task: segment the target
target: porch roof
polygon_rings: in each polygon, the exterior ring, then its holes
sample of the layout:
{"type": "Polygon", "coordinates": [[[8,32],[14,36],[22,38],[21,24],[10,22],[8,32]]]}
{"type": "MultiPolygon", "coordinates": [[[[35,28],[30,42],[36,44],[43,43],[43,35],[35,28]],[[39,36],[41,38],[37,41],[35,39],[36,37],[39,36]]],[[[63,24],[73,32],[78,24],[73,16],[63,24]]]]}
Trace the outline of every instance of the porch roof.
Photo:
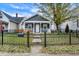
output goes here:
{"type": "Polygon", "coordinates": [[[44,18],[44,17],[37,14],[25,20],[26,21],[50,21],[48,19],[44,18]]]}

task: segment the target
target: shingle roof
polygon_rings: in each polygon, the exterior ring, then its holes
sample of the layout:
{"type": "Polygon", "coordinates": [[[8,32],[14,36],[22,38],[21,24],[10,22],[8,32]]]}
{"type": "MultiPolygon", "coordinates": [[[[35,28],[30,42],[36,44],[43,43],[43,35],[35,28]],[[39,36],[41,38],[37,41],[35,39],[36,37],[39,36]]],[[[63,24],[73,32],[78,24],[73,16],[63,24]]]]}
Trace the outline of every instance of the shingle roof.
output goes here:
{"type": "Polygon", "coordinates": [[[13,17],[14,21],[17,21],[15,22],[20,23],[23,19],[25,17],[17,17],[19,18],[13,17]]]}
{"type": "Polygon", "coordinates": [[[25,20],[26,21],[49,21],[49,20],[37,14],[25,20]]]}
{"type": "Polygon", "coordinates": [[[13,17],[2,11],[0,11],[1,12],[12,22],[18,23],[22,22],[20,21],[23,20],[24,17],[17,17],[19,18],[13,17]]]}

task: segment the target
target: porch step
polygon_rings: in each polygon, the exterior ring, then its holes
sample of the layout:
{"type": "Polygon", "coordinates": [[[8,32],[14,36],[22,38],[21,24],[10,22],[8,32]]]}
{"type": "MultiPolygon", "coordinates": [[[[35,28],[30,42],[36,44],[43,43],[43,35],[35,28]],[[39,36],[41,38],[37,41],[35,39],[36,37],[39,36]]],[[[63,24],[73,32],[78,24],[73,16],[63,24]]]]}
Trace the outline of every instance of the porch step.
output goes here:
{"type": "Polygon", "coordinates": [[[39,39],[40,37],[41,36],[37,33],[35,33],[33,37],[34,38],[35,38],[39,39]]]}
{"type": "Polygon", "coordinates": [[[32,37],[34,38],[40,38],[40,36],[39,35],[35,35],[35,36],[32,37]]]}
{"type": "Polygon", "coordinates": [[[40,44],[41,42],[40,36],[39,33],[35,33],[33,37],[33,41],[31,41],[35,44],[40,44]]]}
{"type": "Polygon", "coordinates": [[[41,42],[41,39],[33,39],[32,43],[33,42],[41,42]]]}

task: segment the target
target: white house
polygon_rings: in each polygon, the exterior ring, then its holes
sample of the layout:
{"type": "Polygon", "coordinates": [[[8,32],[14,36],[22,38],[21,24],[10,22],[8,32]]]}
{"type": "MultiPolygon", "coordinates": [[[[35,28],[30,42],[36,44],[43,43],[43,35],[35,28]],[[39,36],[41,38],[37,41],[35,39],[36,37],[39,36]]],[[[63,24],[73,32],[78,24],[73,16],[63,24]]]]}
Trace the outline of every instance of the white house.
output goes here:
{"type": "Polygon", "coordinates": [[[13,17],[2,11],[0,11],[0,20],[1,20],[3,24],[4,30],[10,32],[14,32],[17,28],[18,30],[18,25],[23,18],[24,17],[18,17],[17,13],[16,16],[17,17],[13,17]]]}
{"type": "Polygon", "coordinates": [[[51,25],[50,20],[45,18],[45,17],[42,16],[38,14],[37,14],[33,16],[27,19],[28,18],[24,18],[20,24],[19,28],[20,26],[20,29],[29,30],[33,32],[34,33],[40,33],[45,31],[50,32],[51,30],[50,31],[51,25]]]}

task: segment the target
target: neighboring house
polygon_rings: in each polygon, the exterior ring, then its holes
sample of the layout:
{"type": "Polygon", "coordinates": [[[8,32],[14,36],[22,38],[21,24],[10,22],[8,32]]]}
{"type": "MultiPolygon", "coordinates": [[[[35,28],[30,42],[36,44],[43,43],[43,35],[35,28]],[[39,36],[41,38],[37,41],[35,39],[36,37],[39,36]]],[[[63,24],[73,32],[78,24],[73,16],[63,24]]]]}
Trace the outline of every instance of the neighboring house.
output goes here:
{"type": "Polygon", "coordinates": [[[73,20],[75,19],[68,21],[70,20],[68,20],[62,23],[60,26],[61,31],[65,31],[66,25],[68,24],[70,30],[76,31],[77,29],[79,32],[79,21],[77,25],[77,20],[73,20]]]}
{"type": "Polygon", "coordinates": [[[24,17],[18,17],[17,13],[16,16],[17,17],[13,17],[2,11],[0,11],[0,19],[3,23],[4,30],[8,32],[14,32],[17,28],[18,30],[18,25],[21,21],[23,18],[24,17]]]}

